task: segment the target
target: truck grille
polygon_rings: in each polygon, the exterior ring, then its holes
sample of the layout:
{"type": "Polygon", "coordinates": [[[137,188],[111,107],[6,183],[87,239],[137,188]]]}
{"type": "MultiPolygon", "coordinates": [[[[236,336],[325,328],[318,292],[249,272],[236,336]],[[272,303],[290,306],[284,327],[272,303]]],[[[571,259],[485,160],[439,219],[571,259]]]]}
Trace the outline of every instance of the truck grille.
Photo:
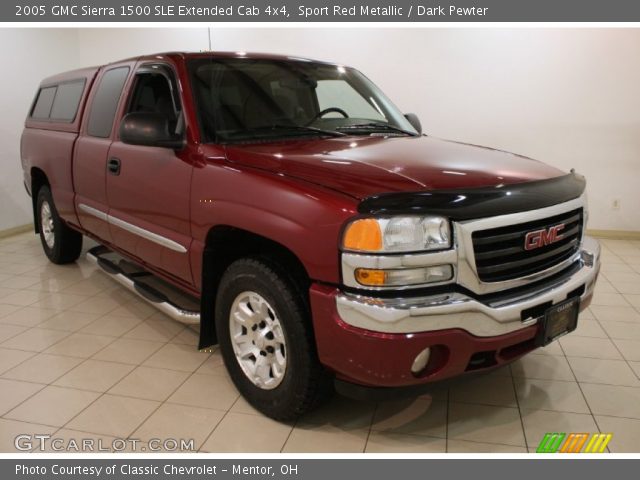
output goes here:
{"type": "Polygon", "coordinates": [[[539,272],[558,264],[569,258],[578,250],[582,234],[583,222],[583,212],[582,208],[541,220],[473,232],[472,237],[476,264],[476,268],[479,279],[486,282],[498,282],[522,277],[539,272]],[[561,231],[562,238],[552,243],[529,250],[525,250],[525,238],[527,233],[541,230],[545,230],[563,223],[565,228],[561,231]]]}

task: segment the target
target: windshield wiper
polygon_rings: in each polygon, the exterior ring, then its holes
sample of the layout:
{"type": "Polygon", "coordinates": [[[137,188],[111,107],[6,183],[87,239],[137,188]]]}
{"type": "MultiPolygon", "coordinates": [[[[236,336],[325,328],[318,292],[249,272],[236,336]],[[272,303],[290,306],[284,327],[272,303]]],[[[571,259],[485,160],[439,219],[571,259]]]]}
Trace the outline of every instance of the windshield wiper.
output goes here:
{"type": "Polygon", "coordinates": [[[246,130],[247,132],[251,132],[277,130],[285,130],[307,132],[311,132],[334,137],[339,137],[346,136],[346,134],[338,131],[332,130],[327,130],[309,126],[299,125],[294,124],[290,125],[280,124],[275,124],[267,126],[251,128],[246,130]]]}
{"type": "Polygon", "coordinates": [[[374,122],[370,122],[364,123],[350,125],[340,126],[335,129],[340,130],[363,130],[373,132],[381,130],[393,131],[396,132],[411,136],[418,136],[419,134],[411,132],[395,126],[386,123],[374,122]]]}

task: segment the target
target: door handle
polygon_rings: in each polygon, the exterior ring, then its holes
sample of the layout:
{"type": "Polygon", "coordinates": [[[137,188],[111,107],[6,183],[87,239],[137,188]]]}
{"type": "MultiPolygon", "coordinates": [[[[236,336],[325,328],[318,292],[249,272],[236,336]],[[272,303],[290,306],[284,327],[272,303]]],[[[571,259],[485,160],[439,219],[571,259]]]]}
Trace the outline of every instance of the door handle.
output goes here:
{"type": "Polygon", "coordinates": [[[111,157],[108,161],[107,166],[108,171],[113,175],[119,175],[120,171],[121,163],[120,159],[119,159],[115,157],[111,157]]]}

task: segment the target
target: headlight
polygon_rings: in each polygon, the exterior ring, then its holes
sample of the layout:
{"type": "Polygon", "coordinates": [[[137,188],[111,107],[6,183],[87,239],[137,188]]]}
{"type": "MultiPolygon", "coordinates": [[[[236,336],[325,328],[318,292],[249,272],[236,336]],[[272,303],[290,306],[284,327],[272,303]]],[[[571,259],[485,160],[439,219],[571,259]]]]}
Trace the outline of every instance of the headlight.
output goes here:
{"type": "Polygon", "coordinates": [[[380,253],[423,251],[446,249],[451,247],[451,239],[449,223],[446,218],[438,216],[400,216],[388,218],[373,218],[359,219],[350,223],[345,230],[342,245],[343,249],[348,251],[380,253]]]}

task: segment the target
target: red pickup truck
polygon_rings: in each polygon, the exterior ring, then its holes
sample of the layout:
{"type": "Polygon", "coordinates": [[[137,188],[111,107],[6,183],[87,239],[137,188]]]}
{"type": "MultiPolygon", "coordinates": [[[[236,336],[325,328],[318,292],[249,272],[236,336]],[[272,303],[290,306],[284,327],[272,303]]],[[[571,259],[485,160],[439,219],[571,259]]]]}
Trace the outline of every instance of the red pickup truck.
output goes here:
{"type": "Polygon", "coordinates": [[[46,254],[53,263],[74,262],[80,254],[83,234],[100,243],[86,255],[109,275],[178,321],[200,325],[200,349],[219,344],[227,368],[238,389],[254,407],[275,419],[289,419],[311,409],[335,389],[351,395],[414,392],[441,380],[499,367],[575,329],[579,312],[590,303],[600,264],[598,242],[584,235],[587,213],[584,178],[519,155],[425,136],[416,115],[403,115],[375,85],[357,70],[339,65],[286,56],[212,52],[157,54],[57,75],[42,81],[27,119],[20,146],[25,185],[33,200],[34,223],[46,254]]]}

